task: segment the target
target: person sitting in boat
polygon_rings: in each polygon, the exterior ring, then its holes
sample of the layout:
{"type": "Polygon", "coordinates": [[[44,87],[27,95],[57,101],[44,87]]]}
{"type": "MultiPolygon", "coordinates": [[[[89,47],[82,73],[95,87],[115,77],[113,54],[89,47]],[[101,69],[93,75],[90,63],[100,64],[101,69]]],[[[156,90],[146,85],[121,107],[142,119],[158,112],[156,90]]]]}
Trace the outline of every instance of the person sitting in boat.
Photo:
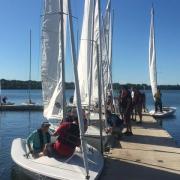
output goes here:
{"type": "Polygon", "coordinates": [[[6,104],[7,103],[7,99],[8,99],[5,95],[2,99],[3,104],[6,104]]]}
{"type": "MultiPolygon", "coordinates": [[[[67,114],[66,118],[63,119],[61,123],[66,122],[72,122],[76,120],[77,118],[78,120],[77,109],[76,108],[72,108],[70,113],[67,114]]],[[[83,114],[84,128],[84,132],[86,132],[88,128],[88,125],[86,115],[84,110],[82,110],[83,114]]]]}
{"type": "Polygon", "coordinates": [[[41,128],[38,129],[34,131],[29,135],[27,139],[27,143],[30,153],[35,157],[39,157],[44,155],[44,151],[45,147],[46,144],[50,143],[50,137],[51,137],[48,131],[49,130],[49,126],[50,126],[49,122],[44,122],[41,124],[41,128]]]}
{"type": "Polygon", "coordinates": [[[123,120],[119,118],[119,116],[115,114],[112,114],[111,111],[107,110],[106,111],[107,123],[109,127],[106,129],[106,132],[109,133],[109,132],[114,135],[119,137],[122,133],[121,133],[123,126],[123,120]]]}
{"type": "Polygon", "coordinates": [[[58,136],[56,142],[51,145],[51,150],[48,151],[53,152],[51,151],[55,152],[58,155],[62,157],[68,157],[72,155],[74,153],[76,146],[80,146],[80,135],[78,123],[78,118],[73,117],[72,122],[71,121],[67,122],[63,121],[65,122],[61,123],[57,130],[54,132],[53,136],[58,136]]]}
{"type": "Polygon", "coordinates": [[[155,112],[157,112],[159,108],[160,112],[162,112],[162,100],[161,99],[162,95],[160,91],[160,89],[158,89],[154,96],[155,100],[155,112]]]}

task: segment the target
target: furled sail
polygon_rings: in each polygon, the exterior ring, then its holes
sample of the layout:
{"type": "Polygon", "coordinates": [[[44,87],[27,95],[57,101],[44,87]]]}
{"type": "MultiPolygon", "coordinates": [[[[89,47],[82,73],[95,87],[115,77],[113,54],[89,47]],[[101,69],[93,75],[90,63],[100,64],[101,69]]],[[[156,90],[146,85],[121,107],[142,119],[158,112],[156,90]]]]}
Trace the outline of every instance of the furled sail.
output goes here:
{"type": "Polygon", "coordinates": [[[106,7],[105,15],[103,19],[103,23],[102,40],[102,66],[104,85],[104,91],[106,96],[107,91],[112,87],[108,87],[111,85],[112,79],[111,73],[112,73],[111,67],[112,63],[112,49],[111,51],[112,46],[112,42],[111,23],[111,0],[109,0],[106,7]]]}
{"type": "MultiPolygon", "coordinates": [[[[92,26],[93,8],[93,4],[94,4],[93,0],[85,0],[84,8],[84,12],[82,29],[81,36],[79,53],[78,62],[78,68],[79,82],[81,98],[82,105],[88,105],[89,101],[89,82],[91,57],[91,47],[92,41],[91,43],[92,30],[92,26]]],[[[76,103],[76,96],[74,96],[74,103],[76,103]]]]}
{"type": "Polygon", "coordinates": [[[100,28],[99,19],[100,17],[98,4],[98,0],[96,0],[95,4],[94,17],[93,15],[94,19],[94,23],[93,36],[93,46],[92,63],[92,88],[91,86],[92,90],[91,97],[92,104],[96,104],[98,101],[98,75],[97,64],[98,60],[97,62],[98,54],[100,52],[97,52],[97,45],[101,45],[99,44],[100,40],[100,28]]]}
{"type": "Polygon", "coordinates": [[[154,24],[154,10],[152,6],[151,13],[151,20],[150,29],[149,46],[149,66],[150,82],[152,90],[153,98],[154,96],[157,91],[157,78],[156,61],[156,56],[155,45],[155,41],[154,24]]]}
{"type": "Polygon", "coordinates": [[[41,67],[42,85],[43,96],[44,110],[44,116],[48,119],[53,116],[57,116],[62,112],[63,102],[63,92],[62,88],[63,84],[62,79],[62,63],[64,60],[62,55],[62,51],[66,52],[65,51],[65,50],[66,49],[61,46],[65,46],[66,42],[66,40],[62,41],[62,30],[64,33],[64,37],[66,37],[66,15],[63,15],[63,18],[61,18],[62,14],[62,10],[67,13],[67,0],[45,0],[44,14],[43,18],[42,27],[42,63],[41,67]],[[63,27],[61,27],[61,19],[63,19],[64,23],[63,22],[63,27]],[[60,6],[62,5],[63,7],[60,6]]]}

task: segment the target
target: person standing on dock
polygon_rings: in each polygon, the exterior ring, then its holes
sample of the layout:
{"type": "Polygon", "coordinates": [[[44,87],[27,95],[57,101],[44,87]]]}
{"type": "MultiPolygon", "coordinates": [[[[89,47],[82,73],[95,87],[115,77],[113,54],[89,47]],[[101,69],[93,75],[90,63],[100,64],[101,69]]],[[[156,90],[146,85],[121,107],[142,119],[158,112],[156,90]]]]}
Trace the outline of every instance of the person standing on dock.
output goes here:
{"type": "Polygon", "coordinates": [[[146,107],[146,96],[145,92],[141,92],[142,100],[142,108],[144,113],[149,111],[148,110],[146,107]]]}
{"type": "Polygon", "coordinates": [[[161,97],[162,99],[162,95],[159,88],[157,91],[157,94],[156,92],[154,96],[155,100],[155,112],[159,111],[157,110],[159,109],[161,113],[162,111],[162,101],[161,97]]]}
{"type": "Polygon", "coordinates": [[[130,115],[131,117],[133,107],[132,104],[132,99],[131,94],[127,87],[122,87],[121,98],[122,114],[123,112],[123,119],[127,129],[126,128],[126,132],[124,134],[129,136],[132,135],[133,135],[132,130],[131,124],[131,120],[130,115]]]}
{"type": "Polygon", "coordinates": [[[134,110],[135,108],[135,121],[136,119],[136,114],[140,115],[139,116],[139,122],[137,123],[142,123],[142,110],[143,100],[141,92],[136,88],[134,88],[134,98],[132,99],[134,110]]]}

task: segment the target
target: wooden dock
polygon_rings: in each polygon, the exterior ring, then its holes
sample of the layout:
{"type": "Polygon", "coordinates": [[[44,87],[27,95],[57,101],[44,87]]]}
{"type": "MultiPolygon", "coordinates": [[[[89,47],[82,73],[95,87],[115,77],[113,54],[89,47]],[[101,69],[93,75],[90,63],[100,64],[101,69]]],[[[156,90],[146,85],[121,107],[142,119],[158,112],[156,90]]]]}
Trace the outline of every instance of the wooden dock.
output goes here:
{"type": "Polygon", "coordinates": [[[177,147],[175,142],[168,132],[163,129],[158,124],[155,119],[149,116],[144,116],[142,125],[138,125],[135,123],[133,123],[133,136],[122,136],[121,140],[116,142],[115,148],[111,149],[109,153],[105,154],[105,166],[101,176],[99,180],[162,180],[173,180],[180,179],[180,148],[177,147]]]}
{"type": "Polygon", "coordinates": [[[20,105],[0,105],[0,111],[43,111],[43,106],[38,104],[27,105],[23,105],[24,104],[20,105]]]}

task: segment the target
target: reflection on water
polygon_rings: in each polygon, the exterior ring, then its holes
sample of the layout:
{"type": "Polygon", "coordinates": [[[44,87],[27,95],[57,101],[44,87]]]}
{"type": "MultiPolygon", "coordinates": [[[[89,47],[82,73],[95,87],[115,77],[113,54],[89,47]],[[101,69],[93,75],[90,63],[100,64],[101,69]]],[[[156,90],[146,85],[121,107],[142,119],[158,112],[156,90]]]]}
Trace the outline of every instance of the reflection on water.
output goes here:
{"type": "Polygon", "coordinates": [[[10,154],[11,146],[13,139],[20,137],[22,138],[26,138],[31,131],[38,128],[39,127],[41,123],[43,118],[42,116],[42,112],[32,112],[34,113],[28,112],[1,112],[0,117],[1,115],[0,122],[0,176],[3,177],[3,180],[14,179],[15,174],[12,179],[11,177],[12,177],[11,171],[11,167],[13,167],[12,170],[14,170],[14,163],[12,162],[10,154]]]}
{"type": "MultiPolygon", "coordinates": [[[[39,127],[43,119],[42,112],[31,112],[25,111],[27,112],[0,112],[0,179],[5,180],[30,180],[30,178],[22,172],[22,169],[18,168],[13,162],[10,155],[11,146],[13,139],[20,137],[25,139],[28,135],[28,134],[39,127]]],[[[168,119],[164,119],[160,122],[163,128],[167,129],[169,133],[173,136],[179,146],[180,144],[180,91],[162,91],[163,97],[163,101],[164,105],[169,105],[177,107],[176,116],[169,117],[168,119]]],[[[10,101],[21,103],[25,100],[28,95],[26,90],[17,91],[17,90],[13,91],[12,89],[7,91],[3,91],[4,95],[8,95],[10,101]]],[[[32,92],[32,100],[36,102],[42,103],[41,91],[36,90],[32,92]]],[[[150,91],[146,92],[148,108],[149,110],[153,108],[153,101],[152,96],[150,91]]],[[[73,91],[71,90],[66,93],[67,98],[68,100],[72,94],[73,96],[73,91]]],[[[42,177],[38,177],[38,179],[42,179],[42,177]]]]}

